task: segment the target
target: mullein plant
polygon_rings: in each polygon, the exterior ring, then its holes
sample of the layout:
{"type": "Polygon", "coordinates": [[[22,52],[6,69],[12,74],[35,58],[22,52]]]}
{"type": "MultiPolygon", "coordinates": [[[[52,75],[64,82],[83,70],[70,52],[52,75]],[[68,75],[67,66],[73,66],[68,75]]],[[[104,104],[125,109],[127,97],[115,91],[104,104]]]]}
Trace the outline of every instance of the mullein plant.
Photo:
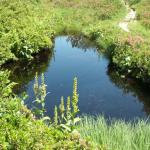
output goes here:
{"type": "Polygon", "coordinates": [[[58,113],[57,106],[55,106],[54,113],[54,126],[57,126],[58,124],[58,113]]]}
{"type": "Polygon", "coordinates": [[[77,92],[77,78],[74,78],[73,91],[73,93],[72,98],[68,97],[67,100],[66,107],[65,109],[64,103],[64,99],[65,98],[61,97],[61,102],[59,106],[59,113],[57,107],[58,106],[55,106],[54,115],[54,125],[58,125],[57,126],[67,130],[69,131],[73,131],[75,127],[75,125],[79,120],[80,122],[80,118],[76,116],[79,111],[78,104],[78,100],[79,96],[77,92]]]}
{"type": "Polygon", "coordinates": [[[66,112],[66,119],[69,120],[71,119],[71,100],[69,95],[67,99],[66,112]]]}
{"type": "Polygon", "coordinates": [[[38,75],[36,72],[35,79],[34,87],[35,101],[34,101],[37,105],[37,107],[35,107],[35,114],[39,116],[37,117],[44,118],[45,108],[45,99],[47,94],[46,91],[46,87],[44,78],[44,74],[41,75],[41,85],[39,85],[38,79],[38,75]],[[38,108],[41,107],[41,109],[38,108]]]}
{"type": "MultiPolygon", "coordinates": [[[[78,104],[78,100],[79,96],[77,92],[77,78],[74,78],[73,89],[73,91],[72,98],[68,97],[67,100],[66,105],[66,109],[65,106],[64,101],[64,97],[61,97],[61,101],[59,107],[55,106],[54,110],[53,125],[56,127],[60,127],[69,131],[71,131],[75,128],[75,124],[79,121],[80,121],[80,118],[76,116],[79,111],[78,104]]],[[[45,121],[46,120],[50,120],[50,117],[45,117],[44,115],[46,111],[45,108],[45,99],[47,94],[46,90],[45,79],[44,81],[44,76],[42,73],[41,78],[41,83],[40,85],[38,79],[38,75],[37,72],[35,76],[34,91],[35,97],[35,101],[34,101],[37,105],[34,110],[35,114],[36,115],[41,119],[45,121]]]]}
{"type": "Polygon", "coordinates": [[[79,96],[77,92],[77,78],[74,78],[73,91],[72,102],[73,112],[72,113],[73,117],[76,117],[77,113],[79,112],[78,103],[79,96]]]}
{"type": "Polygon", "coordinates": [[[65,116],[65,112],[64,99],[65,98],[61,97],[61,102],[59,106],[60,114],[59,119],[61,124],[63,121],[65,116]]]}

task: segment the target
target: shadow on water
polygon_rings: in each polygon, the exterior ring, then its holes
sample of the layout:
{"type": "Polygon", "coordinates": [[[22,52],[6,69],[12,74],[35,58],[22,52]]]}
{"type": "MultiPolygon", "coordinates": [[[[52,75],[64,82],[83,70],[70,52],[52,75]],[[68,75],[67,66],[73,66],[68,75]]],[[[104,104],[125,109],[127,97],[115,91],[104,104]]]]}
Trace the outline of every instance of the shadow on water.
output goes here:
{"type": "Polygon", "coordinates": [[[144,112],[148,115],[150,115],[150,84],[144,83],[141,81],[131,78],[127,78],[121,77],[121,75],[117,72],[111,64],[110,66],[109,64],[107,73],[110,79],[115,85],[116,86],[121,89],[122,89],[123,93],[128,94],[128,93],[132,93],[132,95],[138,99],[143,105],[143,112],[144,112]]]}
{"type": "Polygon", "coordinates": [[[52,51],[49,49],[43,49],[39,54],[35,54],[34,57],[34,59],[30,61],[20,61],[9,63],[4,65],[2,69],[6,69],[10,71],[10,80],[16,83],[18,83],[17,84],[14,89],[14,92],[17,94],[19,94],[27,90],[28,83],[34,79],[36,72],[38,72],[39,76],[42,73],[46,72],[46,71],[50,64],[51,60],[54,56],[52,51]]]}
{"type": "Polygon", "coordinates": [[[109,64],[108,58],[103,55],[97,48],[94,43],[82,36],[60,36],[55,39],[55,46],[53,50],[44,50],[37,54],[32,61],[28,62],[24,61],[16,62],[9,64],[5,65],[3,69],[7,69],[11,71],[10,79],[13,81],[18,83],[14,90],[17,95],[25,91],[29,94],[30,98],[27,102],[28,107],[32,109],[33,93],[32,87],[33,87],[35,73],[38,72],[39,77],[41,73],[45,73],[46,81],[47,86],[48,84],[48,92],[52,90],[52,94],[49,95],[46,100],[46,107],[48,115],[52,115],[54,106],[59,104],[60,100],[60,96],[69,96],[72,89],[72,80],[74,76],[77,76],[79,81],[79,96],[80,94],[79,103],[80,113],[95,114],[104,114],[107,118],[112,117],[122,119],[132,120],[137,117],[144,118],[150,115],[150,86],[139,82],[133,79],[127,78],[122,78],[109,64]],[[48,101],[48,99],[53,99],[53,101],[48,101]]]}

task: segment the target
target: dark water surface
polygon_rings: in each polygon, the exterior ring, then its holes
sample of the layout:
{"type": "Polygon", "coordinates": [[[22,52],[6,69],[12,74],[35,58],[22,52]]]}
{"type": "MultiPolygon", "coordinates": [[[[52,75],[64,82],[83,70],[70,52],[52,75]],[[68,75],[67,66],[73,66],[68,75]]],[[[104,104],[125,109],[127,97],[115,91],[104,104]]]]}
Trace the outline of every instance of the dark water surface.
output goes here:
{"type": "Polygon", "coordinates": [[[150,87],[147,85],[145,85],[131,79],[124,79],[118,76],[117,72],[113,71],[109,66],[109,60],[103,55],[98,52],[94,44],[87,40],[83,38],[70,36],[60,36],[55,39],[55,44],[53,53],[48,50],[46,50],[37,56],[32,62],[28,63],[25,62],[9,66],[12,71],[12,80],[19,83],[16,88],[16,92],[20,92],[25,91],[29,94],[30,98],[26,102],[28,107],[32,107],[34,98],[33,89],[34,78],[35,72],[39,72],[39,77],[42,72],[45,74],[45,79],[47,86],[47,92],[51,92],[46,96],[46,108],[49,115],[53,115],[53,109],[55,105],[59,105],[61,96],[64,96],[64,98],[72,94],[72,90],[73,78],[76,77],[78,78],[78,83],[79,103],[80,113],[95,114],[104,114],[106,118],[113,117],[121,119],[131,120],[138,117],[143,118],[147,117],[150,113],[150,87]]]}

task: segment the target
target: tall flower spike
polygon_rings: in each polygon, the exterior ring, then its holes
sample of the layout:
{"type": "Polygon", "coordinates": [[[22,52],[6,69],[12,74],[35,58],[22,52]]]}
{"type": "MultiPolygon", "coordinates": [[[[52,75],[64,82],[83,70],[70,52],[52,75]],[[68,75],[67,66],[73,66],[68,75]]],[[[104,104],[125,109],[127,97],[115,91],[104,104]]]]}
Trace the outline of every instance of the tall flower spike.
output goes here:
{"type": "Polygon", "coordinates": [[[64,105],[64,99],[65,98],[61,97],[61,103],[59,107],[62,120],[64,117],[65,108],[64,105]]]}
{"type": "Polygon", "coordinates": [[[37,100],[38,98],[39,93],[38,95],[39,91],[38,78],[38,73],[36,72],[35,78],[34,89],[34,93],[37,100]]]}
{"type": "Polygon", "coordinates": [[[58,115],[57,106],[55,106],[54,113],[54,125],[57,126],[58,124],[58,115]]]}
{"type": "Polygon", "coordinates": [[[73,116],[74,118],[79,111],[78,106],[78,98],[79,96],[77,92],[77,78],[74,78],[73,91],[72,102],[73,112],[73,116]]]}
{"type": "Polygon", "coordinates": [[[66,117],[68,121],[71,117],[71,111],[70,100],[71,102],[70,97],[68,97],[67,100],[66,113],[66,117]]]}
{"type": "Polygon", "coordinates": [[[43,100],[44,102],[46,95],[46,87],[44,78],[44,74],[42,72],[41,81],[41,100],[43,100]]]}

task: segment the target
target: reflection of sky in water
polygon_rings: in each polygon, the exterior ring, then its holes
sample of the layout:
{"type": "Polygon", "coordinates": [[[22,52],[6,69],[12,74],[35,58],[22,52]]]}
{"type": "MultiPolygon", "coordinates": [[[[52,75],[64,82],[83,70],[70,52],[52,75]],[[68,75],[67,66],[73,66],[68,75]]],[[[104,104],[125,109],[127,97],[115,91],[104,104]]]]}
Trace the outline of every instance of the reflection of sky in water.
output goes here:
{"type": "MultiPolygon", "coordinates": [[[[143,109],[146,107],[142,104],[146,102],[138,101],[138,96],[133,96],[133,93],[131,92],[125,93],[122,88],[123,86],[120,88],[113,83],[116,79],[112,82],[111,75],[110,73],[110,77],[107,72],[108,66],[109,61],[103,56],[99,54],[94,47],[90,46],[85,50],[83,50],[79,47],[86,48],[86,44],[82,45],[82,41],[79,43],[73,43],[78,47],[72,47],[70,40],[67,43],[67,37],[59,37],[55,39],[54,56],[45,70],[45,79],[47,86],[47,91],[50,92],[47,96],[46,101],[46,105],[48,114],[52,114],[54,106],[60,104],[60,97],[62,96],[66,97],[72,94],[72,85],[74,77],[78,77],[78,81],[79,103],[80,113],[99,114],[103,114],[107,117],[113,117],[125,119],[132,119],[136,117],[145,117],[146,115],[143,109]]],[[[33,89],[32,91],[33,84],[33,80],[27,85],[27,93],[33,96],[33,89]]],[[[30,97],[30,100],[27,101],[28,105],[32,104],[33,97],[30,97]]],[[[146,100],[150,98],[150,94],[144,96],[146,100]]],[[[76,38],[74,42],[79,42],[76,38]]],[[[139,92],[143,93],[142,91],[138,90],[139,92]]],[[[149,111],[149,107],[147,106],[147,107],[149,111]]]]}

